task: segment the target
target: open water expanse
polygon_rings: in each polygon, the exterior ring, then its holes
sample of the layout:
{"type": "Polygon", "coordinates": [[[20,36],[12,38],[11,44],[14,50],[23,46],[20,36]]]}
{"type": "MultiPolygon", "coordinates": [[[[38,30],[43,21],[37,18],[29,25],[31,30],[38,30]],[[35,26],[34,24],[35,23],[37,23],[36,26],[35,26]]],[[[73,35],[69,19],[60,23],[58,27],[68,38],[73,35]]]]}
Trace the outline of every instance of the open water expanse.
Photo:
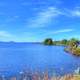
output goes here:
{"type": "Polygon", "coordinates": [[[75,69],[78,69],[76,68],[80,67],[80,57],[77,57],[65,52],[64,51],[64,46],[46,46],[42,44],[32,43],[0,43],[0,75],[13,75],[18,73],[23,70],[29,70],[29,69],[33,71],[38,70],[38,69],[42,71],[49,70],[50,73],[51,71],[51,73],[56,75],[57,74],[63,75],[64,74],[69,73],[73,73],[75,69]]]}

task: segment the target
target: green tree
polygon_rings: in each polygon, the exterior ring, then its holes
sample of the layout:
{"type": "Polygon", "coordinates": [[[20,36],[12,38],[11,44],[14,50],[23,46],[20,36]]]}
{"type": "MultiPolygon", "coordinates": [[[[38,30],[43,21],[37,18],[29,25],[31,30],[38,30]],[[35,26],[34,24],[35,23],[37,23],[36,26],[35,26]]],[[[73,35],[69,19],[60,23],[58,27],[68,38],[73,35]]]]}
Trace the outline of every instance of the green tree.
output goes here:
{"type": "Polygon", "coordinates": [[[65,39],[64,38],[61,42],[61,44],[66,45],[67,45],[67,42],[69,42],[65,39]]]}
{"type": "Polygon", "coordinates": [[[53,40],[50,38],[48,38],[44,40],[44,44],[47,45],[52,45],[53,44],[53,40]]]}

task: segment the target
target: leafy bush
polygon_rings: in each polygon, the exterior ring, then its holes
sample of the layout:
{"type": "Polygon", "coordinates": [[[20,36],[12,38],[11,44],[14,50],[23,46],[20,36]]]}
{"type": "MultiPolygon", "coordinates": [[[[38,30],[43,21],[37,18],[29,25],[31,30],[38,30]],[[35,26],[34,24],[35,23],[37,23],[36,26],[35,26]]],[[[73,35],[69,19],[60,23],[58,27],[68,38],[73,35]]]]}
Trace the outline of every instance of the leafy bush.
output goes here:
{"type": "Polygon", "coordinates": [[[48,38],[44,40],[44,44],[47,45],[53,45],[53,40],[50,38],[48,38]]]}
{"type": "Polygon", "coordinates": [[[75,48],[77,49],[73,49],[73,54],[77,56],[80,56],[80,47],[75,48]]]}

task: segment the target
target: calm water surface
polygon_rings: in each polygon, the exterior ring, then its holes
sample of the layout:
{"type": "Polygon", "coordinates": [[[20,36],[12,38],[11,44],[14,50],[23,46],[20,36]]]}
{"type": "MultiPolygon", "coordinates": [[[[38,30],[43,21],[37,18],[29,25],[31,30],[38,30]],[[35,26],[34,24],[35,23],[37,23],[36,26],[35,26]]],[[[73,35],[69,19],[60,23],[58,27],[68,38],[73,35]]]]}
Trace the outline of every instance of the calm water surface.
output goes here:
{"type": "Polygon", "coordinates": [[[38,69],[42,70],[42,71],[46,69],[52,72],[55,72],[55,74],[61,74],[72,73],[76,68],[80,66],[80,58],[78,57],[76,57],[68,53],[64,52],[64,47],[60,46],[45,46],[41,44],[25,43],[0,43],[0,74],[9,75],[17,73],[22,70],[27,69],[25,70],[29,69],[34,70],[38,69]]]}

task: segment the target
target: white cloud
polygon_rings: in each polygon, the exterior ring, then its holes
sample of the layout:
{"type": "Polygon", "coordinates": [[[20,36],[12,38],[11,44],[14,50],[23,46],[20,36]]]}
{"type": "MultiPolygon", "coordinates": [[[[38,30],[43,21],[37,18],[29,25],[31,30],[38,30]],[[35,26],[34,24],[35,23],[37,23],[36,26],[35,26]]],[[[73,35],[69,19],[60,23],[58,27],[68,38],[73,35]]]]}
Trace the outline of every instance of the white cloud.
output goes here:
{"type": "Polygon", "coordinates": [[[47,9],[42,11],[38,13],[38,15],[29,21],[27,26],[30,27],[43,27],[49,24],[52,19],[53,18],[57,17],[60,13],[61,14],[59,10],[57,10],[57,8],[52,7],[48,7],[47,9]]]}
{"type": "Polygon", "coordinates": [[[72,16],[80,17],[80,10],[75,10],[71,12],[72,14],[72,16]]]}
{"type": "Polygon", "coordinates": [[[43,1],[38,0],[37,1],[33,2],[35,1],[21,1],[21,5],[24,6],[30,6],[34,5],[45,6],[49,4],[54,4],[58,5],[63,3],[62,0],[58,0],[48,1],[41,0],[43,1]]]}
{"type": "Polygon", "coordinates": [[[63,15],[69,17],[80,17],[80,7],[76,7],[72,9],[68,9],[64,8],[62,11],[63,15]]]}
{"type": "Polygon", "coordinates": [[[0,31],[0,37],[12,37],[12,35],[6,31],[0,31]]]}
{"type": "Polygon", "coordinates": [[[6,17],[5,22],[12,22],[17,20],[17,18],[18,20],[20,16],[14,15],[16,16],[7,16],[7,19],[6,17]]]}
{"type": "Polygon", "coordinates": [[[12,34],[7,31],[2,30],[4,31],[0,31],[0,41],[20,41],[20,37],[16,35],[12,34]]]}
{"type": "Polygon", "coordinates": [[[46,2],[36,1],[38,2],[22,2],[21,5],[23,6],[27,6],[38,5],[46,5],[48,3],[46,2]]]}
{"type": "Polygon", "coordinates": [[[16,18],[14,19],[21,17],[17,15],[13,16],[13,18],[16,18]]]}
{"type": "Polygon", "coordinates": [[[74,29],[60,29],[62,30],[50,31],[49,34],[55,34],[66,33],[74,31],[74,29]]]}
{"type": "Polygon", "coordinates": [[[40,1],[32,2],[34,1],[30,2],[25,2],[27,1],[21,3],[22,6],[28,6],[37,5],[41,6],[39,5],[43,6],[42,5],[44,6],[49,3],[45,2],[47,1],[40,1]]]}
{"type": "Polygon", "coordinates": [[[48,7],[47,9],[43,9],[43,11],[39,12],[36,17],[34,17],[27,22],[27,27],[34,28],[39,28],[44,27],[49,25],[52,20],[53,20],[54,24],[56,20],[56,17],[63,15],[61,16],[71,17],[69,18],[74,17],[72,18],[76,17],[80,17],[80,8],[79,8],[72,10],[67,9],[63,8],[65,9],[61,9],[51,6],[53,7],[48,7]]]}

